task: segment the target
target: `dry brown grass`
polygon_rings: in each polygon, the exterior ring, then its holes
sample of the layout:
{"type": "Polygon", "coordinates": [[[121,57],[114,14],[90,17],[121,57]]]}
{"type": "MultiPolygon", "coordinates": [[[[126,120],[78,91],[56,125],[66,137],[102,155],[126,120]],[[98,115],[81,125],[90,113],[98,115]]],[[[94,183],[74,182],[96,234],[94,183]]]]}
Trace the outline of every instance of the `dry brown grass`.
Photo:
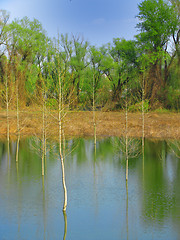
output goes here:
{"type": "MultiPolygon", "coordinates": [[[[165,138],[180,139],[180,113],[145,113],[145,137],[152,138],[159,138],[163,139],[165,138]]],[[[94,131],[93,126],[93,112],[68,112],[64,120],[64,131],[66,136],[72,137],[76,136],[81,137],[93,136],[94,131]]],[[[121,136],[125,135],[125,112],[96,112],[97,130],[97,136],[101,137],[114,136],[121,136]]],[[[42,135],[42,113],[39,111],[35,111],[26,109],[20,113],[21,136],[42,135]]],[[[128,135],[134,137],[142,137],[142,117],[141,113],[128,113],[128,135]]],[[[57,113],[53,112],[48,114],[47,121],[47,133],[49,137],[54,138],[58,137],[58,121],[54,118],[57,117],[57,113]]],[[[1,109],[0,114],[0,137],[1,139],[6,137],[7,126],[6,117],[6,111],[1,109]]],[[[17,135],[16,118],[16,111],[10,111],[9,121],[10,123],[10,134],[12,140],[17,135]]]]}

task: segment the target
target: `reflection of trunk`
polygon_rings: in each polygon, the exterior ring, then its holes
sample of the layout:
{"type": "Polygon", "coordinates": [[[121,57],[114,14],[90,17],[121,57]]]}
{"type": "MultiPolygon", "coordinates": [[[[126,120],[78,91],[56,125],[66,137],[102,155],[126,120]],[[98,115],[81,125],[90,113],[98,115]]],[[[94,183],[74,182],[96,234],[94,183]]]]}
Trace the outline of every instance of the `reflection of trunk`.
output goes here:
{"type": "Polygon", "coordinates": [[[128,182],[126,182],[126,228],[127,236],[127,240],[128,240],[128,234],[129,236],[128,231],[128,182]]]}
{"type": "Polygon", "coordinates": [[[63,240],[67,239],[66,238],[67,232],[67,216],[65,211],[63,211],[64,221],[64,233],[63,240]]]}
{"type": "Polygon", "coordinates": [[[44,176],[42,176],[42,184],[43,198],[43,223],[44,227],[43,225],[44,231],[44,238],[45,240],[46,230],[46,208],[45,193],[44,178],[44,176]]]}
{"type": "Polygon", "coordinates": [[[19,146],[20,138],[20,134],[18,133],[17,143],[16,150],[16,162],[18,162],[19,156],[19,146]]]}
{"type": "Polygon", "coordinates": [[[10,143],[8,139],[7,142],[8,145],[7,148],[8,148],[7,150],[8,152],[8,157],[7,155],[8,159],[7,157],[8,165],[8,180],[9,178],[10,164],[10,143]]]}

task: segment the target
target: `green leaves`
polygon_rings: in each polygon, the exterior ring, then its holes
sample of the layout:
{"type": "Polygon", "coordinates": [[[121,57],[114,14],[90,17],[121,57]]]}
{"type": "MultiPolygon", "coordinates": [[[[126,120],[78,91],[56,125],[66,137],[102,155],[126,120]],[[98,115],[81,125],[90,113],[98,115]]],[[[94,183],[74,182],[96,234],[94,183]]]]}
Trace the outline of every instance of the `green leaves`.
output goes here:
{"type": "Polygon", "coordinates": [[[152,49],[156,50],[159,47],[163,47],[165,44],[169,39],[172,34],[177,28],[177,19],[174,13],[174,11],[173,7],[169,5],[169,4],[162,0],[145,0],[138,5],[139,11],[138,17],[140,21],[137,25],[137,27],[141,32],[138,36],[137,34],[137,39],[143,44],[147,45],[149,49],[154,50],[152,49]]]}
{"type": "Polygon", "coordinates": [[[8,71],[8,76],[13,85],[18,78],[22,88],[21,95],[30,95],[38,97],[41,93],[42,86],[46,86],[47,96],[57,99],[58,83],[59,76],[61,77],[63,93],[69,103],[69,98],[73,98],[72,101],[74,105],[87,101],[90,106],[92,101],[92,89],[94,89],[95,98],[98,99],[105,95],[104,99],[120,103],[124,89],[129,87],[134,94],[140,92],[140,84],[142,76],[145,78],[145,97],[151,99],[152,91],[157,100],[160,89],[165,87],[165,83],[171,85],[177,81],[179,75],[180,51],[180,33],[179,0],[173,0],[168,1],[162,0],[144,0],[138,6],[139,10],[137,27],[140,32],[136,37],[136,40],[126,40],[122,38],[114,38],[112,42],[100,47],[90,46],[88,42],[84,40],[83,36],[63,34],[53,41],[47,36],[40,22],[36,19],[31,20],[27,17],[20,19],[16,19],[8,25],[9,14],[5,11],[0,10],[0,78],[3,85],[4,78],[3,61],[2,56],[6,51],[8,71]],[[170,44],[172,45],[171,52],[168,52],[170,44]]]}
{"type": "Polygon", "coordinates": [[[24,19],[18,20],[14,20],[9,26],[9,30],[11,33],[11,44],[16,52],[22,56],[22,60],[24,61],[26,60],[31,62],[32,61],[41,61],[46,55],[46,41],[47,41],[45,32],[42,27],[42,26],[39,21],[35,19],[31,21],[26,17],[22,18],[24,19]]]}

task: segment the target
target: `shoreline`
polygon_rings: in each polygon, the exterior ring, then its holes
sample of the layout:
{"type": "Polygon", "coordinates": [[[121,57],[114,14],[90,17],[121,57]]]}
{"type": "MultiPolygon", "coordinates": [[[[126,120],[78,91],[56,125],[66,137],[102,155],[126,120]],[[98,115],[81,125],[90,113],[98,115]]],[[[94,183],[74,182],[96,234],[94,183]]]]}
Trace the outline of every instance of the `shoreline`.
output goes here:
{"type": "MultiPolygon", "coordinates": [[[[145,138],[173,139],[180,139],[180,113],[145,113],[145,119],[144,134],[145,138]]],[[[66,137],[93,137],[94,133],[93,120],[93,112],[89,111],[80,112],[68,111],[63,121],[63,125],[64,133],[66,137]]],[[[95,112],[96,120],[96,129],[97,137],[105,137],[116,136],[118,137],[125,136],[125,112],[99,112],[95,112]]],[[[41,136],[42,134],[42,112],[26,109],[20,112],[19,116],[20,122],[20,133],[22,138],[29,137],[34,135],[41,136]]],[[[142,113],[128,113],[128,136],[137,138],[142,137],[142,113]]],[[[46,122],[47,138],[58,138],[58,116],[56,111],[52,111],[47,115],[46,122]]],[[[17,133],[17,122],[16,111],[9,110],[9,119],[10,139],[16,139],[17,133]]],[[[7,133],[7,125],[6,110],[0,110],[0,139],[6,139],[7,133]]]]}

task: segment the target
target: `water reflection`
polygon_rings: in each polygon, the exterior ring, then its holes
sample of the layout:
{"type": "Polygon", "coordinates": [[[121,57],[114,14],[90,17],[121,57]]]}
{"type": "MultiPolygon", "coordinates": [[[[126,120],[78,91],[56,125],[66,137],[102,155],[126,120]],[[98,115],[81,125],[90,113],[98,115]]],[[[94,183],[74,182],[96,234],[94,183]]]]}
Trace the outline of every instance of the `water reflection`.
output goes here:
{"type": "Polygon", "coordinates": [[[131,147],[132,156],[129,153],[129,178],[127,184],[125,179],[126,169],[126,153],[124,149],[124,139],[110,138],[98,140],[95,148],[93,139],[76,139],[66,140],[64,152],[66,152],[65,164],[67,187],[69,195],[68,220],[68,229],[67,225],[67,214],[62,212],[63,200],[63,190],[61,182],[61,166],[58,157],[58,143],[49,141],[47,145],[46,167],[45,176],[41,176],[41,156],[37,148],[41,149],[41,142],[36,138],[26,139],[19,142],[18,167],[16,163],[16,142],[10,142],[8,147],[8,143],[0,142],[0,235],[5,239],[85,239],[106,239],[180,239],[179,227],[180,220],[180,194],[179,190],[180,176],[179,151],[174,142],[166,141],[145,140],[143,149],[139,139],[132,139],[136,144],[136,148],[131,147]],[[141,149],[145,150],[139,155],[141,149]]]}
{"type": "Polygon", "coordinates": [[[64,233],[63,240],[66,240],[67,230],[67,216],[66,211],[63,211],[64,221],[64,233]]]}

